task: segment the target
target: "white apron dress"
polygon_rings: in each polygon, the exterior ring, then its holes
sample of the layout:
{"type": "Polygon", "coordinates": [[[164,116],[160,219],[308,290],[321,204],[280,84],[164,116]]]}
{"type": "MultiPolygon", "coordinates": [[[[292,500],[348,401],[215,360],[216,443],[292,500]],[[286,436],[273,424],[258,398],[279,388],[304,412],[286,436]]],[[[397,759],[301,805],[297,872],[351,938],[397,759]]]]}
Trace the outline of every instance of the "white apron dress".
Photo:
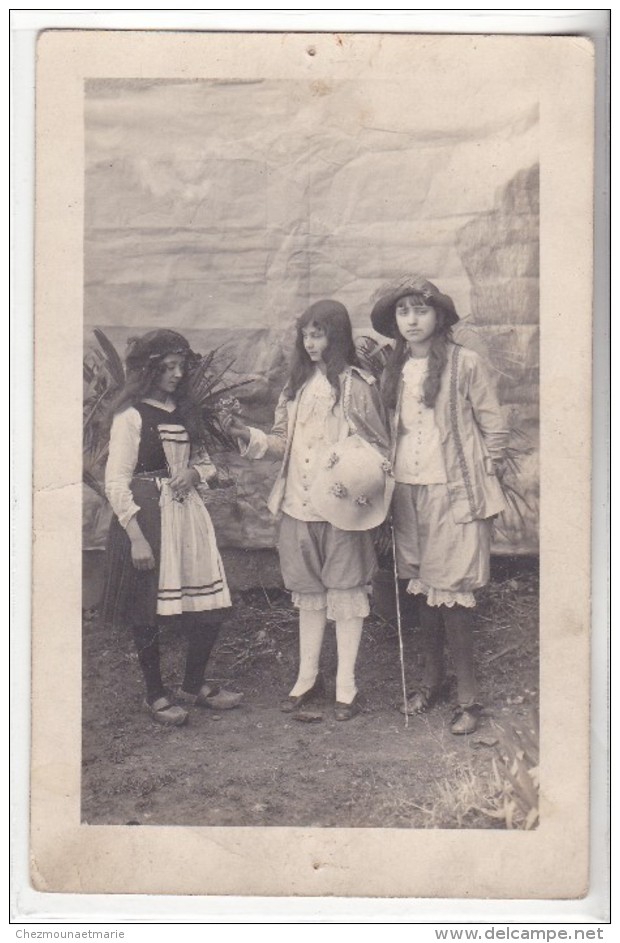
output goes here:
{"type": "MultiPolygon", "coordinates": [[[[184,500],[175,499],[168,479],[159,479],[161,520],[161,552],[157,606],[157,615],[168,616],[177,615],[183,612],[198,612],[231,606],[230,595],[210,516],[196,489],[191,487],[184,500]]],[[[160,424],[159,431],[171,478],[189,466],[190,444],[188,433],[182,425],[160,424]]]]}

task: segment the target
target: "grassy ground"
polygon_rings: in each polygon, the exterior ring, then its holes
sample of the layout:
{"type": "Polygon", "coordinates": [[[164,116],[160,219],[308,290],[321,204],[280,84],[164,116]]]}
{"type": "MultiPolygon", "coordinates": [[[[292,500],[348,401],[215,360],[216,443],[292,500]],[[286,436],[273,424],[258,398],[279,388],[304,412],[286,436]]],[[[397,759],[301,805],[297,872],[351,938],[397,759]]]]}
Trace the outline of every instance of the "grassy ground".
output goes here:
{"type": "MultiPolygon", "coordinates": [[[[358,660],[358,685],[363,694],[364,713],[347,723],[333,720],[334,681],[336,658],[334,632],[328,627],[322,661],[329,691],[323,703],[316,706],[322,720],[304,724],[278,711],[278,702],[294,682],[297,653],[297,617],[284,591],[260,589],[239,593],[207,673],[246,695],[242,707],[221,714],[193,707],[187,727],[167,729],[154,725],[142,708],[143,688],[130,637],[106,631],[93,611],[85,613],[83,656],[83,821],[93,824],[368,827],[459,828],[535,827],[536,821],[538,662],[538,579],[536,562],[528,558],[495,560],[493,582],[480,594],[476,617],[476,648],[484,713],[479,731],[470,737],[454,737],[449,731],[450,703],[440,704],[423,717],[410,718],[408,727],[397,709],[401,696],[398,636],[395,626],[375,615],[368,621],[358,660]]],[[[180,681],[185,647],[181,636],[169,630],[161,634],[165,677],[172,683],[180,681]]],[[[407,628],[403,634],[408,688],[413,688],[422,666],[416,629],[407,628]]]]}

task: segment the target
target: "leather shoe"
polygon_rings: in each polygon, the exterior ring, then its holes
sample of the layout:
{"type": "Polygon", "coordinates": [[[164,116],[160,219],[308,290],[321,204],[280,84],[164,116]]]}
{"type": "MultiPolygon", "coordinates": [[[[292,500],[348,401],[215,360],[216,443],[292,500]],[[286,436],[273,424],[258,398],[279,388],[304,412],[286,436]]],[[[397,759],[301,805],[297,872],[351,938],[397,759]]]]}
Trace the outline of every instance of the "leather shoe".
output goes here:
{"type": "Polygon", "coordinates": [[[227,690],[205,682],[197,694],[192,694],[181,689],[176,690],[178,699],[186,703],[210,708],[217,711],[229,710],[238,706],[241,702],[243,698],[243,694],[227,690]]]}
{"type": "Polygon", "coordinates": [[[155,722],[165,726],[181,726],[187,722],[188,718],[188,712],[178,705],[174,704],[172,700],[166,696],[161,696],[151,703],[145,701],[144,706],[155,722]]]}
{"type": "Polygon", "coordinates": [[[478,729],[479,719],[479,711],[475,708],[469,708],[465,709],[461,709],[456,713],[451,726],[451,732],[456,735],[467,735],[473,733],[478,729]]]}
{"type": "Polygon", "coordinates": [[[285,713],[291,713],[298,709],[303,705],[307,703],[314,698],[323,695],[325,691],[323,677],[319,674],[311,688],[297,696],[289,696],[280,702],[280,710],[285,713]]]}
{"type": "Polygon", "coordinates": [[[346,721],[351,719],[355,716],[360,713],[361,708],[360,707],[357,695],[356,695],[350,704],[336,701],[334,716],[337,721],[346,721]]]}

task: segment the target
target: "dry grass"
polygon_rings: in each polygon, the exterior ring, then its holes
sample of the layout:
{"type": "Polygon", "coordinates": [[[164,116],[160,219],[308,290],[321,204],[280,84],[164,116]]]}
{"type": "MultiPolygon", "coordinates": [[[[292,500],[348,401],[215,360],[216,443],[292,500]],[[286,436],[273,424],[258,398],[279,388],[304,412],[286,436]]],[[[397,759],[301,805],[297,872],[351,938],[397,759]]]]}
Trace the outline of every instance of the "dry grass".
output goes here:
{"type": "Polygon", "coordinates": [[[464,827],[473,819],[482,816],[495,820],[508,830],[515,829],[531,830],[538,824],[539,816],[538,802],[539,794],[538,765],[539,761],[537,716],[531,709],[525,722],[517,726],[513,723],[505,726],[493,725],[497,735],[490,767],[483,771],[468,765],[457,766],[450,779],[437,784],[437,799],[428,806],[428,827],[447,827],[450,822],[457,827],[464,827]]]}
{"type": "Polygon", "coordinates": [[[266,657],[274,657],[278,663],[284,658],[283,649],[290,640],[297,637],[298,617],[297,611],[291,607],[290,601],[279,591],[270,596],[265,589],[244,593],[243,604],[237,603],[236,612],[236,620],[239,630],[237,635],[219,647],[219,654],[228,657],[231,670],[253,665],[260,659],[266,657]]]}

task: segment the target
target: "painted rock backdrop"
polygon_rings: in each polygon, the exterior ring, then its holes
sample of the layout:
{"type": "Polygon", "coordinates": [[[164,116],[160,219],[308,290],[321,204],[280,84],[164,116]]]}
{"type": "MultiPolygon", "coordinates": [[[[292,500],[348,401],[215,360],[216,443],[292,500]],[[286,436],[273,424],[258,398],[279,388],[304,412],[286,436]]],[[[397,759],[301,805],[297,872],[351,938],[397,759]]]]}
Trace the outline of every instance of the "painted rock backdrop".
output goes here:
{"type": "MultiPolygon", "coordinates": [[[[233,360],[228,379],[252,380],[238,394],[249,422],[267,429],[284,379],[293,338],[292,321],[312,300],[333,296],[347,305],[357,333],[368,333],[372,295],[383,281],[402,272],[419,271],[453,296],[461,318],[456,339],[487,354],[521,454],[517,487],[524,500],[496,531],[496,553],[537,551],[538,465],[538,276],[539,236],[537,102],[499,95],[456,101],[448,117],[425,106],[408,110],[392,105],[384,88],[379,109],[376,88],[357,83],[90,80],[85,95],[85,200],[84,317],[86,346],[93,344],[92,328],[100,327],[123,355],[127,337],[164,325],[182,331],[200,353],[217,347],[222,364],[233,360]]],[[[222,547],[257,550],[274,546],[274,527],[265,503],[277,468],[271,460],[249,464],[230,452],[216,456],[235,480],[235,486],[206,496],[222,547]]],[[[85,486],[84,549],[102,548],[110,510],[85,486]]]]}

